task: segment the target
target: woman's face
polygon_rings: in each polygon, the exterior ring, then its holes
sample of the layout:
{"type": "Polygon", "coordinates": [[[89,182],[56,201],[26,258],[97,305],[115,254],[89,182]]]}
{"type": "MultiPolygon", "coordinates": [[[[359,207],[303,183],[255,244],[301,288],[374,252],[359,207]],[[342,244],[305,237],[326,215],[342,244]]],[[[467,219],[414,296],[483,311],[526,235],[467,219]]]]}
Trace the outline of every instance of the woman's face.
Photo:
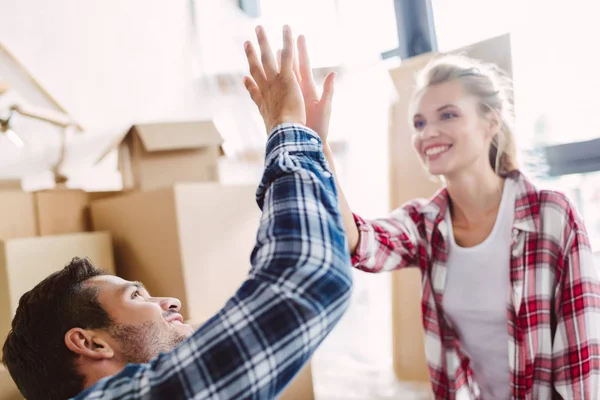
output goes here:
{"type": "Polygon", "coordinates": [[[416,100],[413,121],[413,144],[419,156],[431,175],[441,175],[450,178],[462,173],[478,168],[491,168],[488,155],[491,141],[494,133],[494,129],[497,125],[493,119],[482,116],[476,98],[465,94],[460,81],[452,81],[428,87],[416,100]]]}

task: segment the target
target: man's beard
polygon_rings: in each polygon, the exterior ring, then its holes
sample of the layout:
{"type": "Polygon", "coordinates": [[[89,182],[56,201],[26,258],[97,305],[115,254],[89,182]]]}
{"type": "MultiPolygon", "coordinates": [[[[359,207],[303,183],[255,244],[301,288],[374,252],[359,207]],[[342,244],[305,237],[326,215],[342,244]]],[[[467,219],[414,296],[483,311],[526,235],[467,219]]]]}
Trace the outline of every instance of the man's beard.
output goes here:
{"type": "Polygon", "coordinates": [[[122,357],[126,363],[147,363],[161,353],[165,353],[173,350],[176,346],[187,338],[187,336],[174,330],[162,330],[156,321],[149,321],[138,325],[115,325],[110,328],[111,334],[120,344],[122,349],[122,357]]]}

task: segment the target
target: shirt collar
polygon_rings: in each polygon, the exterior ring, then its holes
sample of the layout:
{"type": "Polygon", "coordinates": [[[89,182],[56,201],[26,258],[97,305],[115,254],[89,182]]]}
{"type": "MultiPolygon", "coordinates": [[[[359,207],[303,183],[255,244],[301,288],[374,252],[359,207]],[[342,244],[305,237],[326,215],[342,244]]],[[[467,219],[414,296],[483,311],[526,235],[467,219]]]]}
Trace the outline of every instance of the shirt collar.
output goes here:
{"type": "MultiPolygon", "coordinates": [[[[533,183],[518,170],[514,170],[507,175],[507,179],[514,179],[517,183],[515,207],[515,219],[512,227],[521,231],[534,232],[539,230],[540,222],[540,204],[538,196],[538,190],[533,183]]],[[[425,215],[428,220],[433,221],[436,226],[443,220],[448,209],[449,199],[448,191],[445,187],[436,192],[432,198],[421,208],[421,213],[425,215]]]]}

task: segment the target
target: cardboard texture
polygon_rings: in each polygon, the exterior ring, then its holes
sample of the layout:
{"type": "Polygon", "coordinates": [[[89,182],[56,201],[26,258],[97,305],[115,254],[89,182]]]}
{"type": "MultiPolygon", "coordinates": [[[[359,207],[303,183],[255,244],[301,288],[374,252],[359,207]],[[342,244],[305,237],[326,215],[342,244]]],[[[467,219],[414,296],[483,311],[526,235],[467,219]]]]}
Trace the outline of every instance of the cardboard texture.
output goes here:
{"type": "Polygon", "coordinates": [[[175,122],[133,125],[115,147],[119,148],[118,161],[119,167],[123,180],[123,188],[146,191],[164,187],[183,182],[219,181],[218,166],[218,160],[222,138],[212,121],[195,121],[193,122],[175,122]]]}
{"type": "Polygon", "coordinates": [[[202,322],[214,315],[234,293],[246,278],[250,268],[250,254],[254,246],[260,215],[255,199],[255,186],[220,185],[215,183],[184,183],[153,191],[132,193],[127,195],[95,201],[91,205],[91,216],[93,225],[96,230],[110,231],[113,237],[117,274],[125,279],[143,282],[152,296],[167,296],[179,298],[183,305],[181,312],[184,319],[202,322]]]}
{"type": "Polygon", "coordinates": [[[23,400],[23,397],[21,396],[8,371],[4,366],[5,365],[0,364],[0,400],[23,400]]]}
{"type": "Polygon", "coordinates": [[[94,233],[85,233],[39,237],[7,239],[0,242],[0,342],[3,343],[7,335],[20,298],[24,293],[31,289],[50,274],[61,269],[76,256],[87,256],[99,267],[114,274],[115,270],[112,246],[110,234],[106,232],[96,232],[94,233]]]}
{"type": "Polygon", "coordinates": [[[57,190],[47,190],[35,192],[25,192],[18,190],[12,190],[0,191],[0,239],[76,233],[90,231],[90,226],[88,208],[88,194],[80,190],[57,190]]]}
{"type": "MultiPolygon", "coordinates": [[[[412,129],[409,123],[409,104],[414,88],[414,79],[418,71],[439,54],[429,53],[406,60],[401,66],[390,71],[391,76],[398,92],[398,101],[393,107],[391,115],[390,143],[391,177],[391,205],[394,209],[417,197],[430,198],[443,184],[438,178],[431,177],[423,167],[412,145],[412,129]]],[[[421,297],[421,272],[415,268],[408,268],[392,273],[392,316],[394,367],[395,375],[402,381],[429,382],[429,375],[425,356],[424,335],[422,324],[421,297]]],[[[493,62],[510,75],[512,74],[512,64],[510,46],[510,35],[506,34],[453,51],[450,53],[461,54],[488,62],[493,62]]]]}
{"type": "MultiPolygon", "coordinates": [[[[276,400],[313,400],[315,399],[311,364],[309,360],[305,365],[276,400]]],[[[197,329],[203,324],[190,321],[185,322],[189,324],[195,329],[197,329]]]]}
{"type": "Polygon", "coordinates": [[[33,193],[37,209],[38,235],[43,236],[50,235],[67,234],[90,231],[90,224],[88,210],[88,194],[80,190],[46,190],[33,193]]]}
{"type": "MultiPolygon", "coordinates": [[[[126,194],[130,192],[131,191],[124,190],[126,191],[101,191],[87,192],[88,197],[88,201],[89,203],[93,202],[97,200],[108,198],[125,195],[126,194]]],[[[91,226],[91,220],[90,222],[90,228],[91,226]]]]}
{"type": "Polygon", "coordinates": [[[5,180],[0,180],[0,190],[20,190],[22,189],[21,180],[19,179],[7,179],[9,180],[3,179],[5,180]]]}
{"type": "Polygon", "coordinates": [[[34,196],[30,193],[26,193],[19,190],[0,191],[0,240],[12,238],[37,236],[37,220],[34,196]]]}

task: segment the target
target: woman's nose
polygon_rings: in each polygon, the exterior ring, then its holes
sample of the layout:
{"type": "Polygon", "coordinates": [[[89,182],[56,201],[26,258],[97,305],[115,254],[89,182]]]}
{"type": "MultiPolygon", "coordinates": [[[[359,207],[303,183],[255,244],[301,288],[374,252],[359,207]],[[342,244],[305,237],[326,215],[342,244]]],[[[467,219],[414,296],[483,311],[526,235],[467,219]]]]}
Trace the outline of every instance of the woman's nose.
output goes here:
{"type": "Polygon", "coordinates": [[[421,138],[423,139],[434,138],[439,136],[439,132],[437,128],[434,124],[429,124],[423,128],[420,133],[421,138]]]}

